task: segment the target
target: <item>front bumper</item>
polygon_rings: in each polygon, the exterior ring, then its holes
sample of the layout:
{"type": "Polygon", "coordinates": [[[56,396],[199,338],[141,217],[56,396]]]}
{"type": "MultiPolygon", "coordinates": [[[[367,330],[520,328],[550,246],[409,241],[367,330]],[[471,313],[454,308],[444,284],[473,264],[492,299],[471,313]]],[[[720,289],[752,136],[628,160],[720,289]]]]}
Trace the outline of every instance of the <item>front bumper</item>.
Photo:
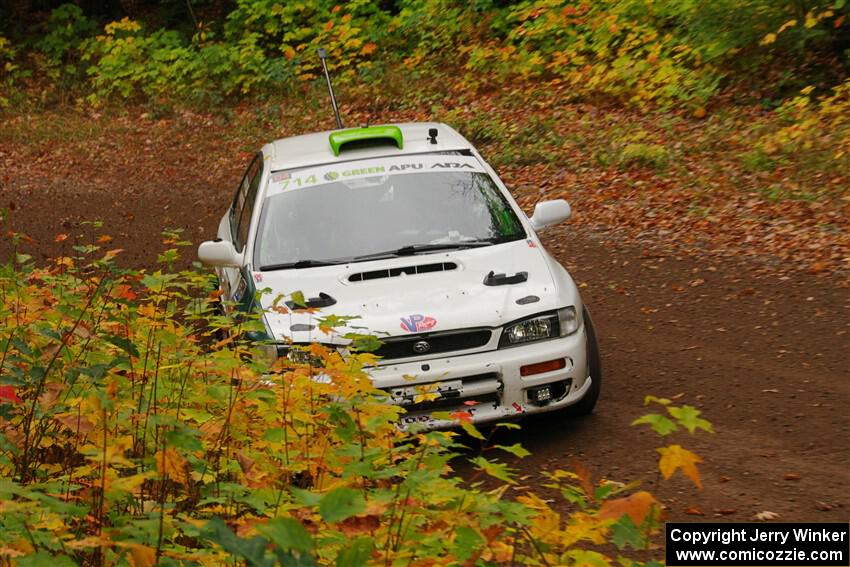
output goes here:
{"type": "Polygon", "coordinates": [[[417,362],[387,363],[369,370],[375,386],[386,391],[394,402],[408,409],[401,419],[403,428],[418,424],[428,429],[452,427],[456,421],[433,418],[435,412],[469,412],[463,417],[475,424],[482,424],[561,409],[580,401],[590,388],[591,382],[587,369],[585,332],[583,326],[575,333],[566,337],[486,352],[446,357],[417,362]],[[527,376],[521,376],[521,367],[563,358],[566,364],[563,368],[527,376]],[[538,402],[534,390],[543,385],[550,385],[550,399],[538,402]]]}

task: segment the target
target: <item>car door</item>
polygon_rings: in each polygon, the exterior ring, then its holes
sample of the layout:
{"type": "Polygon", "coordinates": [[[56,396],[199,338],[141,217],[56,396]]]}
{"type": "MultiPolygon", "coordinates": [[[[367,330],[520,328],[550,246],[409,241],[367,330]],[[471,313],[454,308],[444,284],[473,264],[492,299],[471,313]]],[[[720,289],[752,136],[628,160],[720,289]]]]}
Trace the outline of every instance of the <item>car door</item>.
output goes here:
{"type": "MultiPolygon", "coordinates": [[[[244,252],[249,238],[252,220],[263,171],[263,155],[259,152],[253,159],[246,171],[237,189],[228,213],[228,219],[229,237],[238,253],[244,252]]],[[[246,271],[243,267],[229,267],[223,268],[221,282],[224,296],[227,300],[239,302],[243,298],[248,285],[246,271]]]]}

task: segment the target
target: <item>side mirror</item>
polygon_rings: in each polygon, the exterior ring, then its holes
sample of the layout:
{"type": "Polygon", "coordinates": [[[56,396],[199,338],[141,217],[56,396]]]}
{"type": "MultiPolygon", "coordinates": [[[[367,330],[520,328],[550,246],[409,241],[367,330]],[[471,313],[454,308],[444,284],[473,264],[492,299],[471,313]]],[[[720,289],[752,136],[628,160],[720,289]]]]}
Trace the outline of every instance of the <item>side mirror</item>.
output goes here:
{"type": "Polygon", "coordinates": [[[536,204],[533,214],[530,218],[532,225],[535,230],[539,230],[562,222],[568,219],[571,215],[571,208],[567,201],[562,199],[557,200],[543,201],[536,204]]]}
{"type": "Polygon", "coordinates": [[[226,241],[220,240],[206,241],[201,243],[198,248],[198,257],[203,263],[215,266],[222,266],[237,267],[241,266],[241,255],[237,253],[231,242],[226,241]]]}

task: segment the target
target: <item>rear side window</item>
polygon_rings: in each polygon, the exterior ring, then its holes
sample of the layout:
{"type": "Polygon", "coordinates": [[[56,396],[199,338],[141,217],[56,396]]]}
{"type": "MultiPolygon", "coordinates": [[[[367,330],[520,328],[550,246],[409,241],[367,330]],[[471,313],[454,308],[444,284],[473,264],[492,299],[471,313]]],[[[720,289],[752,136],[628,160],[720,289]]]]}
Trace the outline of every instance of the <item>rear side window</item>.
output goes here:
{"type": "Polygon", "coordinates": [[[250,164],[236,192],[230,214],[230,223],[231,233],[236,250],[241,252],[244,248],[248,238],[248,233],[262,174],[262,154],[258,154],[250,164]]]}

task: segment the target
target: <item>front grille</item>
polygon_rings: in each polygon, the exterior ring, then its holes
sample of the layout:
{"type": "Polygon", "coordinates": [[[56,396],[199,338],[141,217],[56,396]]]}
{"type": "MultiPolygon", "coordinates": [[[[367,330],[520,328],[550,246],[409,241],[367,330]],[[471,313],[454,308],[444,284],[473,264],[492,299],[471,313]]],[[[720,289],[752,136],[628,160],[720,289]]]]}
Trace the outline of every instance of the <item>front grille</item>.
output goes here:
{"type": "Polygon", "coordinates": [[[385,359],[396,359],[430,355],[476,348],[486,345],[490,341],[493,331],[489,329],[474,329],[472,330],[452,331],[420,334],[396,338],[385,339],[383,345],[374,353],[385,359]],[[422,343],[427,343],[428,348],[423,350],[422,343]],[[418,350],[414,346],[419,345],[418,350]]]}
{"type": "Polygon", "coordinates": [[[497,373],[487,373],[425,384],[384,388],[389,397],[389,401],[404,408],[408,415],[424,411],[431,412],[445,410],[471,410],[477,406],[492,407],[500,405],[500,398],[502,387],[502,381],[497,373]]]}

